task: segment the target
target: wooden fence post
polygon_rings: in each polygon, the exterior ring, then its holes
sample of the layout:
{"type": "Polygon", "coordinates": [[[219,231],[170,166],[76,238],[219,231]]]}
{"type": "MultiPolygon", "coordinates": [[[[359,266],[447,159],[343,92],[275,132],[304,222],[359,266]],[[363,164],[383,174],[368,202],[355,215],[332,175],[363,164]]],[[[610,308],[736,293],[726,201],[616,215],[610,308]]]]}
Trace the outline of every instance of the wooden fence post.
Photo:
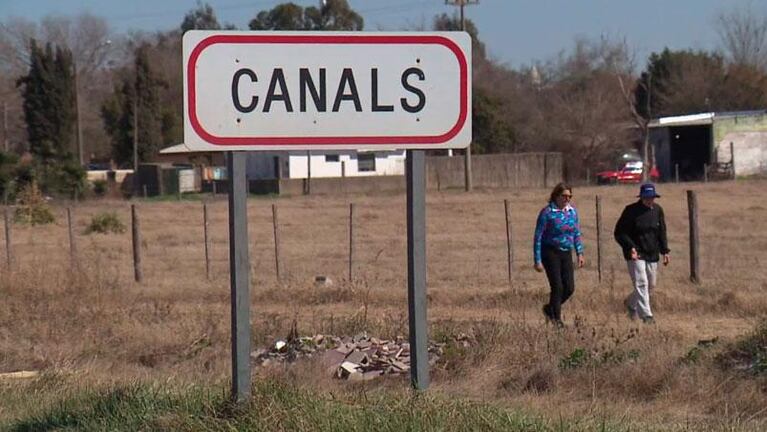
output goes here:
{"type": "Polygon", "coordinates": [[[68,232],[70,251],[70,263],[73,270],[77,265],[77,259],[75,238],[73,226],[73,219],[71,207],[67,207],[67,212],[68,232]]]}
{"type": "Polygon", "coordinates": [[[12,251],[11,225],[10,213],[7,205],[4,210],[5,237],[6,248],[7,268],[10,272],[13,258],[12,251]]]}
{"type": "Polygon", "coordinates": [[[596,205],[596,235],[597,239],[596,243],[597,249],[597,260],[598,280],[601,285],[602,279],[602,275],[603,271],[602,264],[602,240],[601,236],[602,228],[601,229],[602,223],[601,198],[599,195],[596,195],[595,201],[596,205]]]}
{"type": "Polygon", "coordinates": [[[511,286],[512,282],[513,262],[514,258],[513,253],[512,232],[511,217],[510,219],[509,199],[504,199],[505,220],[506,224],[507,253],[507,259],[508,281],[511,286]]]}
{"type": "Polygon", "coordinates": [[[689,189],[687,193],[689,221],[690,262],[690,280],[694,283],[700,283],[700,269],[699,240],[698,217],[697,197],[695,192],[689,189]]]}
{"type": "Polygon", "coordinates": [[[280,243],[279,239],[278,218],[278,211],[277,207],[274,203],[272,206],[273,224],[274,246],[275,262],[275,266],[276,276],[278,283],[280,280],[280,243]]]}
{"type": "Polygon", "coordinates": [[[208,208],[207,203],[203,203],[203,219],[204,241],[204,247],[205,267],[207,281],[211,279],[210,249],[209,232],[209,225],[208,208]]]}
{"type": "Polygon", "coordinates": [[[353,238],[353,226],[354,208],[354,204],[350,202],[349,209],[349,253],[348,268],[348,272],[349,282],[353,281],[353,254],[354,250],[353,245],[354,245],[353,238]]]}
{"type": "Polygon", "coordinates": [[[735,158],[734,143],[730,141],[730,152],[731,158],[730,162],[731,172],[731,177],[733,180],[736,179],[735,168],[735,158]]]}
{"type": "Polygon", "coordinates": [[[143,274],[141,264],[141,246],[140,223],[138,212],[135,204],[131,204],[132,233],[133,250],[134,272],[134,277],[135,281],[140,283],[143,279],[143,274]]]}

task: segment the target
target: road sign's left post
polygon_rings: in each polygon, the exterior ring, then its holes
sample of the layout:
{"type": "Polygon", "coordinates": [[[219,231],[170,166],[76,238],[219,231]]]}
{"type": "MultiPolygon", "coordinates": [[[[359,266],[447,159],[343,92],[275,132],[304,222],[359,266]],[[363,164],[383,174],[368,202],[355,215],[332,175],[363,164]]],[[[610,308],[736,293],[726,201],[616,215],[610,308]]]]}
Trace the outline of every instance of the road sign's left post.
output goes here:
{"type": "Polygon", "coordinates": [[[227,169],[229,188],[229,229],[230,253],[231,318],[232,368],[232,399],[237,402],[244,402],[250,397],[251,389],[251,382],[249,356],[250,352],[250,335],[249,312],[250,299],[249,292],[249,264],[247,214],[247,200],[245,174],[246,152],[227,152],[227,169]]]}

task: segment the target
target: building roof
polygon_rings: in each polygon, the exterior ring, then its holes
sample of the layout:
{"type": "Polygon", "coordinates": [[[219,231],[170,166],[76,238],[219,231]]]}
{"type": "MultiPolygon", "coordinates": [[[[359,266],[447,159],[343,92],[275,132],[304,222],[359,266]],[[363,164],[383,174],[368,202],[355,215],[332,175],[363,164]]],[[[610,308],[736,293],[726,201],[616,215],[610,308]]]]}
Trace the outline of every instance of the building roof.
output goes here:
{"type": "Polygon", "coordinates": [[[710,112],[686,115],[662,117],[651,120],[649,124],[650,128],[682,126],[709,125],[713,123],[716,118],[741,117],[761,116],[767,114],[767,110],[750,110],[747,111],[710,112]]]}
{"type": "Polygon", "coordinates": [[[158,154],[178,154],[193,153],[193,151],[188,148],[184,143],[180,143],[160,150],[158,154]]]}
{"type": "Polygon", "coordinates": [[[650,128],[658,127],[681,126],[704,125],[712,124],[715,113],[711,112],[707,113],[704,113],[688,115],[663,117],[651,120],[649,126],[650,128]]]}

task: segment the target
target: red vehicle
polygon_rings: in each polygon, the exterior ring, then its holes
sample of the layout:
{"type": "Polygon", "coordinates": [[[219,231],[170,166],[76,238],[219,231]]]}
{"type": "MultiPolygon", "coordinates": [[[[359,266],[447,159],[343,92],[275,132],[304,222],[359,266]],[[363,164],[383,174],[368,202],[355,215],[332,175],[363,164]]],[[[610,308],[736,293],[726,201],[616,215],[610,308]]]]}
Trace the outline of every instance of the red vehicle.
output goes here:
{"type": "MultiPolygon", "coordinates": [[[[627,161],[620,170],[614,171],[604,171],[596,174],[598,184],[613,184],[640,183],[642,180],[642,175],[643,161],[627,161]]],[[[650,179],[653,181],[657,181],[659,177],[659,173],[656,167],[652,167],[650,174],[650,179]]]]}

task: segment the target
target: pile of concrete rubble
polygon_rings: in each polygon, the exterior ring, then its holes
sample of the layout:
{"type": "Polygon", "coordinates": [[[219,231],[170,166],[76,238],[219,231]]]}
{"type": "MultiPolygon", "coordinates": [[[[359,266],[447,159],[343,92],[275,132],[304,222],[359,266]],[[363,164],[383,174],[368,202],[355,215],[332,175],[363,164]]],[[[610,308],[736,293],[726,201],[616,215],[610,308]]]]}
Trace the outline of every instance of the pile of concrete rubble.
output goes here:
{"type": "MultiPolygon", "coordinates": [[[[258,366],[265,366],[275,363],[292,362],[302,358],[318,358],[321,364],[338,378],[353,381],[367,381],[386,375],[407,374],[410,370],[410,344],[402,336],[392,340],[381,339],[362,333],[352,337],[340,337],[325,335],[295,337],[286,341],[278,340],[269,348],[260,349],[251,353],[252,360],[258,366]]],[[[444,355],[446,343],[431,342],[428,347],[429,363],[432,367],[444,355]]],[[[473,344],[471,336],[460,334],[453,338],[454,342],[463,347],[468,347],[473,344]]]]}

